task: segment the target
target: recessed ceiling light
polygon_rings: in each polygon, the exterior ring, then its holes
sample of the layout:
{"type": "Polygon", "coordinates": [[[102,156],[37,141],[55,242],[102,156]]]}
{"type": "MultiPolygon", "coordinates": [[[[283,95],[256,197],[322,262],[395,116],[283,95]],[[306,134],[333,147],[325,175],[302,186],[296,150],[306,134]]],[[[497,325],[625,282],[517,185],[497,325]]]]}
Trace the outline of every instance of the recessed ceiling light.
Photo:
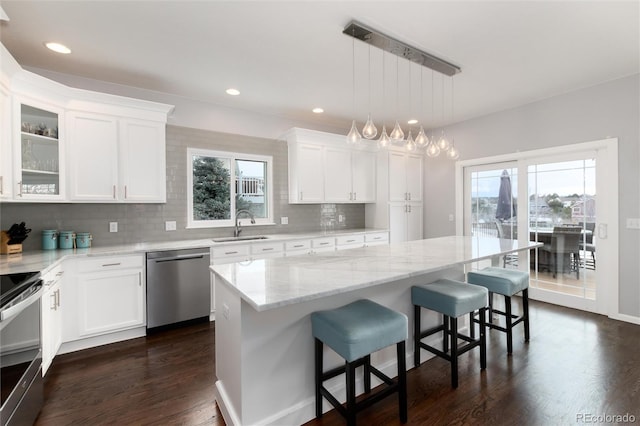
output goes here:
{"type": "Polygon", "coordinates": [[[226,93],[233,96],[236,96],[240,94],[240,91],[234,88],[230,88],[226,90],[226,93]]]}
{"type": "Polygon", "coordinates": [[[319,114],[324,112],[323,108],[317,107],[315,108],[313,108],[312,112],[319,114]]]}
{"type": "Polygon", "coordinates": [[[49,42],[44,45],[49,49],[55,52],[63,54],[70,54],[71,50],[66,46],[62,44],[54,42],[49,42]]]}
{"type": "Polygon", "coordinates": [[[419,123],[418,122],[418,120],[416,119],[409,119],[407,123],[411,125],[419,123]]]}

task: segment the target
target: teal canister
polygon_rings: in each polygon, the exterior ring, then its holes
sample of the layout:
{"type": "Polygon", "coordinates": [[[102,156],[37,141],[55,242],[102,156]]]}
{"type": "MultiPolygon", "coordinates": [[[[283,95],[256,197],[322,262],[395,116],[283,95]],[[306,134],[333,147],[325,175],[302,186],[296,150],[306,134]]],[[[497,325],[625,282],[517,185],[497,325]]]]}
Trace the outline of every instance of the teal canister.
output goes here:
{"type": "Polygon", "coordinates": [[[58,238],[59,244],[59,248],[62,249],[70,249],[74,248],[76,235],[73,231],[60,231],[59,237],[58,238]]]}
{"type": "Polygon", "coordinates": [[[91,246],[92,235],[90,233],[86,232],[80,232],[76,233],[76,248],[90,248],[91,246]]]}
{"type": "Polygon", "coordinates": [[[57,244],[58,230],[42,230],[42,250],[53,250],[57,248],[57,244]]]}

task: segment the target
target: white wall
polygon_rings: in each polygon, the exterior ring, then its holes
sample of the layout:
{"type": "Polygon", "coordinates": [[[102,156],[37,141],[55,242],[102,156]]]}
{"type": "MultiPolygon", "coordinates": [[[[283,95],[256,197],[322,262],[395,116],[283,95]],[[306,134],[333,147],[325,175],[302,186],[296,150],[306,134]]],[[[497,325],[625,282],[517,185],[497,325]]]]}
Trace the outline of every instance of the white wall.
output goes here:
{"type": "MultiPolygon", "coordinates": [[[[448,135],[453,137],[463,160],[598,140],[617,136],[619,143],[619,221],[620,225],[619,246],[619,299],[620,313],[640,319],[640,230],[626,229],[626,218],[640,218],[640,74],[627,77],[578,91],[565,94],[520,107],[460,123],[445,129],[448,135]]],[[[448,220],[448,214],[455,212],[454,164],[442,158],[426,159],[425,168],[425,238],[455,234],[455,223],[448,220]]]]}

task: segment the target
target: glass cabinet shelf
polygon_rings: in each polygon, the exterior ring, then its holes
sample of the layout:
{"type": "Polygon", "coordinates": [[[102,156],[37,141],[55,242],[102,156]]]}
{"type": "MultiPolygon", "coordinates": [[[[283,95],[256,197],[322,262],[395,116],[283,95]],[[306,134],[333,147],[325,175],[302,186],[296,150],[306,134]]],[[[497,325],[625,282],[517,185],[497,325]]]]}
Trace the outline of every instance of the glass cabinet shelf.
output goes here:
{"type": "Polygon", "coordinates": [[[58,136],[58,114],[28,105],[21,104],[21,157],[20,164],[21,168],[20,191],[21,196],[30,194],[47,195],[60,195],[60,178],[59,173],[60,151],[58,136]]]}

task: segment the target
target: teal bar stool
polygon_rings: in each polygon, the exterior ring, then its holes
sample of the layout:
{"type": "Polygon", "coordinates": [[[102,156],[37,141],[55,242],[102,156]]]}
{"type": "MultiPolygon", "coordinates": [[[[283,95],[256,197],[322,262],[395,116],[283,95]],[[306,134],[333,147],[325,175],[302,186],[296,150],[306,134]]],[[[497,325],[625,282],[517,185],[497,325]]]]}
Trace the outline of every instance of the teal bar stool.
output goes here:
{"type": "MultiPolygon", "coordinates": [[[[486,326],[506,333],[508,354],[511,354],[513,350],[513,327],[522,322],[524,325],[524,331],[525,341],[528,342],[530,338],[528,293],[529,281],[529,273],[522,271],[511,269],[507,269],[496,267],[488,267],[479,271],[467,272],[467,283],[486,288],[489,292],[489,321],[486,326]],[[513,315],[512,310],[511,297],[522,291],[522,297],[523,307],[521,316],[513,315]],[[505,304],[505,311],[498,310],[493,308],[493,294],[496,293],[504,296],[505,304]],[[493,315],[494,313],[504,316],[506,323],[505,327],[493,323],[493,315]]],[[[472,322],[478,322],[473,315],[472,316],[472,322]]]]}
{"type": "Polygon", "coordinates": [[[420,350],[424,349],[450,362],[452,387],[458,388],[458,356],[478,346],[480,347],[480,358],[482,371],[486,368],[486,340],[484,322],[484,313],[487,306],[488,291],[481,287],[469,285],[463,282],[449,279],[441,279],[429,284],[412,287],[411,291],[414,308],[414,366],[418,367],[420,363],[420,350]],[[458,317],[480,310],[480,335],[478,339],[458,333],[458,317]],[[425,331],[421,330],[421,307],[443,314],[443,323],[425,331]],[[438,332],[443,332],[443,340],[442,352],[421,340],[438,332]],[[468,342],[458,347],[458,339],[468,342]]]}
{"type": "Polygon", "coordinates": [[[348,425],[355,425],[356,413],[393,393],[398,393],[400,421],[404,424],[407,420],[407,401],[405,340],[408,336],[408,320],[406,316],[369,300],[359,300],[335,309],[315,312],[311,313],[312,331],[315,341],[315,376],[316,418],[322,417],[322,397],[326,398],[347,420],[348,425]],[[370,354],[396,343],[397,352],[398,378],[396,382],[371,365],[370,354]],[[371,373],[388,385],[384,389],[375,393],[356,403],[355,386],[355,369],[363,365],[365,393],[371,393],[371,373]],[[324,387],[323,382],[344,373],[346,377],[346,408],[324,387]],[[345,364],[328,371],[323,372],[323,343],[345,359],[345,364]]]}

